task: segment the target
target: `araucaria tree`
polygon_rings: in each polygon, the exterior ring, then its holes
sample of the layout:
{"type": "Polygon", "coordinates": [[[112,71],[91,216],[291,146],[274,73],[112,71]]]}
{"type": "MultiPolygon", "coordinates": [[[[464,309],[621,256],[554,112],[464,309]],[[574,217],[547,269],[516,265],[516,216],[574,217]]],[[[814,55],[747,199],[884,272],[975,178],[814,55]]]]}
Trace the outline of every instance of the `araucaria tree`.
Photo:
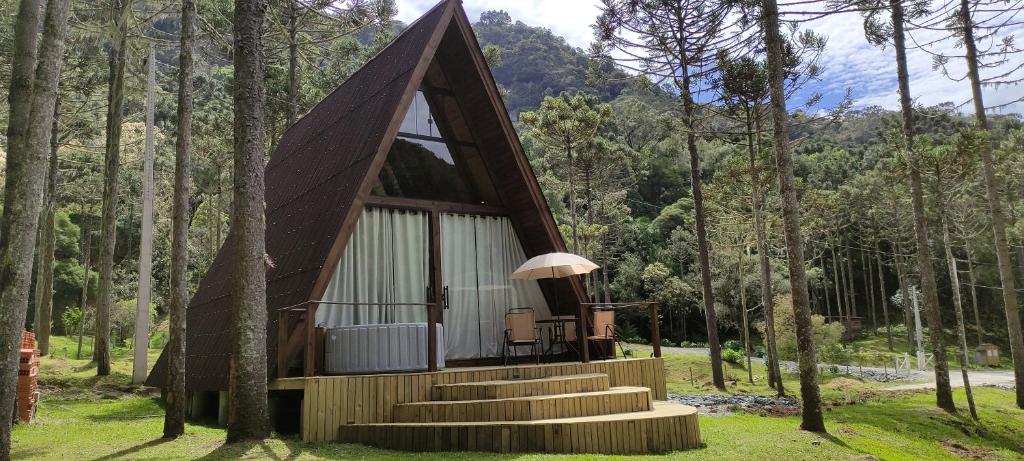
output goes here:
{"type": "Polygon", "coordinates": [[[639,72],[659,84],[666,83],[672,85],[678,94],[681,108],[678,118],[678,128],[685,130],[698,256],[712,370],[713,384],[720,389],[725,388],[712,282],[705,211],[701,181],[701,160],[698,148],[698,135],[704,114],[700,107],[699,97],[709,98],[710,81],[717,74],[716,53],[723,50],[741,49],[745,39],[730,28],[731,2],[715,0],[695,1],[684,0],[649,2],[640,2],[628,0],[603,0],[600,15],[594,28],[603,56],[615,55],[620,65],[639,72]]]}
{"type": "Polygon", "coordinates": [[[780,18],[777,0],[763,0],[762,7],[763,35],[767,58],[768,81],[775,154],[788,266],[796,330],[802,406],[801,428],[810,431],[825,432],[818,381],[817,361],[812,324],[801,230],[800,205],[797,195],[793,162],[789,144],[788,113],[786,107],[785,84],[785,41],[780,31],[780,18]]]}
{"type": "Polygon", "coordinates": [[[121,165],[120,156],[123,113],[125,69],[127,59],[128,13],[130,9],[130,0],[113,0],[111,4],[111,21],[109,25],[112,38],[109,52],[108,99],[104,164],[104,181],[99,256],[99,289],[96,313],[96,336],[94,346],[94,359],[97,363],[97,375],[105,376],[110,374],[110,324],[111,312],[114,302],[114,255],[116,240],[117,209],[119,188],[118,179],[121,165]]]}
{"type": "Polygon", "coordinates": [[[266,312],[266,276],[264,180],[264,160],[266,148],[264,67],[262,60],[262,39],[266,0],[236,0],[234,16],[234,183],[233,215],[229,245],[235,245],[234,276],[232,280],[232,345],[229,384],[229,414],[227,442],[267,438],[270,432],[267,395],[266,312]]]}
{"type": "Polygon", "coordinates": [[[196,17],[196,3],[192,0],[181,0],[181,20],[177,110],[178,126],[176,147],[171,233],[171,281],[169,315],[169,338],[167,346],[167,382],[165,386],[166,409],[163,433],[164,438],[178,437],[184,433],[186,395],[185,386],[185,357],[186,311],[188,300],[188,241],[190,182],[192,139],[194,37],[196,17]]]}
{"type": "Polygon", "coordinates": [[[943,325],[933,264],[929,247],[928,219],[925,206],[920,158],[915,150],[915,115],[913,110],[907,61],[906,28],[908,21],[925,13],[926,5],[919,3],[910,3],[910,18],[903,0],[888,0],[889,23],[882,19],[885,5],[880,2],[865,21],[865,30],[870,42],[881,45],[891,41],[895,52],[900,100],[901,130],[901,146],[905,158],[911,193],[911,205],[913,213],[917,263],[929,331],[929,337],[934,357],[934,370],[936,378],[936,402],[939,407],[951,413],[957,412],[952,396],[943,336],[943,325]]]}
{"type": "MultiPolygon", "coordinates": [[[[1018,85],[1024,83],[1024,67],[1019,60],[1021,50],[1015,46],[1011,32],[1020,25],[1019,6],[988,0],[973,1],[961,0],[960,5],[948,24],[953,36],[958,38],[963,50],[967,68],[967,80],[971,87],[976,128],[987,135],[990,128],[982,89],[983,85],[996,86],[1018,85]],[[985,40],[1001,39],[998,43],[982,49],[978,47],[978,34],[985,40]],[[981,69],[993,69],[992,76],[981,76],[981,69]]],[[[1001,194],[1001,184],[988,140],[984,138],[977,148],[981,163],[997,262],[1016,385],[1016,403],[1019,408],[1024,408],[1024,334],[1019,314],[1015,275],[1013,270],[1007,234],[1007,221],[1001,194]]],[[[937,65],[945,66],[949,56],[937,56],[936,61],[937,65]]]]}
{"type": "Polygon", "coordinates": [[[563,94],[556,98],[552,97],[546,98],[537,112],[525,112],[520,115],[522,122],[531,128],[532,135],[547,147],[563,155],[565,180],[568,184],[568,200],[570,219],[572,251],[582,253],[579,232],[579,224],[577,191],[579,187],[578,157],[581,150],[591,143],[598,129],[607,122],[611,115],[611,108],[606,104],[598,104],[595,98],[579,93],[573,96],[563,94]]]}
{"type": "Polygon", "coordinates": [[[9,99],[8,138],[4,191],[3,214],[0,224],[0,460],[10,459],[12,418],[14,414],[22,330],[27,316],[29,288],[47,165],[53,121],[65,41],[69,0],[52,0],[46,3],[41,39],[39,33],[41,2],[36,0],[21,0],[16,19],[9,99]]]}

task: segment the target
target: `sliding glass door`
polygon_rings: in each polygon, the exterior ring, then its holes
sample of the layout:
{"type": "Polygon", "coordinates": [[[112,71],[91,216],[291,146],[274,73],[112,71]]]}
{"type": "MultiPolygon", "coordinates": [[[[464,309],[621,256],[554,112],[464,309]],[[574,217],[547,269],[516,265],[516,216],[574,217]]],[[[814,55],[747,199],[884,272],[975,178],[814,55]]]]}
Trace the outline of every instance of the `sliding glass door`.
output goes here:
{"type": "Polygon", "coordinates": [[[442,213],[440,218],[441,238],[441,268],[442,282],[448,295],[448,309],[444,312],[446,360],[470,359],[499,356],[505,327],[504,314],[508,309],[518,307],[533,307],[539,319],[550,317],[549,308],[536,281],[510,281],[511,273],[526,260],[518,238],[508,219],[504,217],[442,213]]]}

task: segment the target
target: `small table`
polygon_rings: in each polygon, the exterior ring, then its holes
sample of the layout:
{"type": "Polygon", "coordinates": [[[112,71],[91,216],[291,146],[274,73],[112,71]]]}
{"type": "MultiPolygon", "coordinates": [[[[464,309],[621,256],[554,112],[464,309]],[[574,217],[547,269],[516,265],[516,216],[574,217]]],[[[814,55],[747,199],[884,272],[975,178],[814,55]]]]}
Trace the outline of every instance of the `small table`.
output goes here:
{"type": "Polygon", "coordinates": [[[577,350],[566,339],[565,331],[567,322],[576,323],[576,318],[552,318],[550,319],[538,320],[535,322],[539,325],[546,326],[552,330],[551,340],[543,355],[549,355],[556,344],[561,344],[566,352],[570,349],[577,350]]]}

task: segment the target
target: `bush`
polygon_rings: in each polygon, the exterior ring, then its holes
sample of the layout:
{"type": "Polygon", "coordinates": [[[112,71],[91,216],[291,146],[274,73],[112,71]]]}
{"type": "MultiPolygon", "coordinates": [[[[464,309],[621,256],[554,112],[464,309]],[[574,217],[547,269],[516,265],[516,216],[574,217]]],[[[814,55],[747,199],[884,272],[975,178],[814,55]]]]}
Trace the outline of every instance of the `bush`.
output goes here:
{"type": "Polygon", "coordinates": [[[707,343],[688,341],[685,340],[680,342],[679,347],[688,348],[703,348],[707,347],[707,343]]]}
{"type": "Polygon", "coordinates": [[[723,346],[725,349],[740,352],[744,351],[743,345],[741,341],[735,339],[731,339],[724,342],[723,346]]]}
{"type": "Polygon", "coordinates": [[[729,348],[722,350],[722,360],[728,363],[735,364],[740,364],[744,357],[742,353],[736,350],[729,348]]]}
{"type": "Polygon", "coordinates": [[[755,346],[753,354],[754,356],[762,359],[767,357],[767,352],[765,348],[761,346],[755,346]]]}
{"type": "MultiPolygon", "coordinates": [[[[817,315],[812,315],[813,336],[819,362],[826,363],[842,363],[848,358],[848,354],[841,341],[844,330],[843,326],[837,322],[831,323],[825,323],[824,317],[817,315]]],[[[777,350],[780,360],[797,360],[797,348],[794,318],[791,295],[778,295],[775,299],[775,324],[777,350]]],[[[764,322],[757,323],[757,328],[761,334],[765,336],[765,327],[764,322]]]]}
{"type": "Polygon", "coordinates": [[[668,339],[662,339],[661,344],[662,346],[667,347],[675,347],[675,343],[668,339]]]}

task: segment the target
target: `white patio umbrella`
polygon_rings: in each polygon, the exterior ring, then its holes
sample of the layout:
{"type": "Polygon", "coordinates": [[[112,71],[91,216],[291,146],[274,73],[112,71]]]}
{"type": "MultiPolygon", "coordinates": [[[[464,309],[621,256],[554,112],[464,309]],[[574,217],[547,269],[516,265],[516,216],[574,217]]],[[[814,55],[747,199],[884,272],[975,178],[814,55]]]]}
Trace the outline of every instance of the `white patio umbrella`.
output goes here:
{"type": "Polygon", "coordinates": [[[514,280],[532,280],[548,278],[558,278],[586,274],[598,268],[598,265],[587,259],[571,253],[557,252],[536,256],[523,263],[510,277],[514,280]]]}

